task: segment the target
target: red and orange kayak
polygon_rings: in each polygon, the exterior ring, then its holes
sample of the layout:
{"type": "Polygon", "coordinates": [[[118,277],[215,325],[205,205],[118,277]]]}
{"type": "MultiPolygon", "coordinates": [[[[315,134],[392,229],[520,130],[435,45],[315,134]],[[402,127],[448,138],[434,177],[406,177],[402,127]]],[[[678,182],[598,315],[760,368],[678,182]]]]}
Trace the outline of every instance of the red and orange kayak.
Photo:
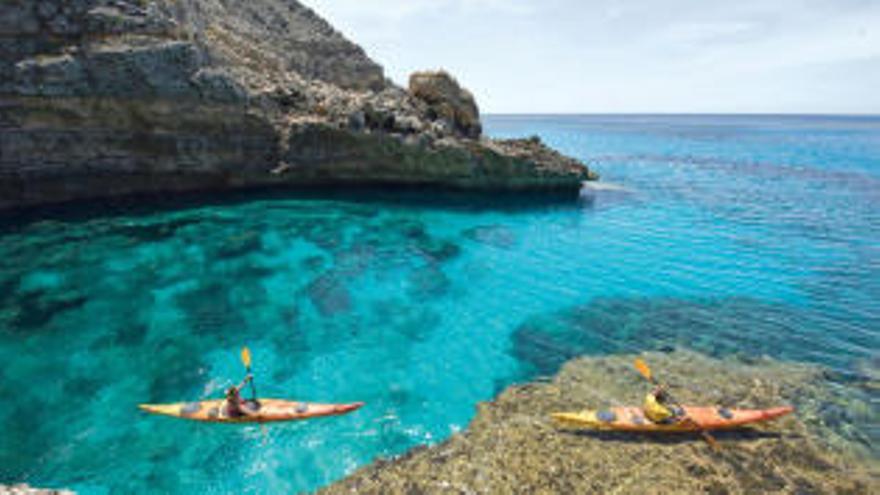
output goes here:
{"type": "Polygon", "coordinates": [[[225,415],[224,399],[168,404],[140,404],[139,408],[150,413],[206,422],[231,423],[260,423],[303,420],[320,417],[340,415],[352,412],[363,406],[363,402],[340,404],[326,404],[303,402],[275,399],[259,399],[256,406],[253,401],[248,401],[246,406],[256,414],[252,415],[230,417],[225,415]]]}
{"type": "Polygon", "coordinates": [[[641,407],[619,407],[602,410],[586,410],[579,412],[564,412],[550,414],[553,419],[564,425],[595,430],[627,431],[634,432],[695,432],[703,430],[713,430],[734,429],[779,418],[793,412],[793,407],[780,407],[765,409],[730,409],[718,407],[705,407],[683,406],[684,415],[687,419],[665,424],[654,423],[645,417],[641,407]]]}

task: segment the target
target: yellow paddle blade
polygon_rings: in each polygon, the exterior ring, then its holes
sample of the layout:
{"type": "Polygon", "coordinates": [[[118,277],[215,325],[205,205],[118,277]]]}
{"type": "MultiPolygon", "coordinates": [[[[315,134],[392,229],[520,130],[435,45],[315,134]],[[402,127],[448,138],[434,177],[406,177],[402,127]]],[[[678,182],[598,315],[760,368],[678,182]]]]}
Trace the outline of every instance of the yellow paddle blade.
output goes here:
{"type": "Polygon", "coordinates": [[[243,364],[248,368],[251,366],[251,356],[249,348],[245,346],[245,347],[242,348],[241,353],[241,359],[243,364]]]}
{"type": "Polygon", "coordinates": [[[652,373],[646,362],[639,358],[638,357],[635,361],[635,367],[642,376],[644,376],[647,380],[652,381],[652,373]]]}

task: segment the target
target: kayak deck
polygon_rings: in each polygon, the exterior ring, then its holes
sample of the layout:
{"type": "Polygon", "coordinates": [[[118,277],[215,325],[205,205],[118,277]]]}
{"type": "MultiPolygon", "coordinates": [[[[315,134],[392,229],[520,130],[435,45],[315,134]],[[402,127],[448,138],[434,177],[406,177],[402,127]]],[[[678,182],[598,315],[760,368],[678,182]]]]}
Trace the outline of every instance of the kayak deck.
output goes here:
{"type": "Polygon", "coordinates": [[[255,414],[230,417],[225,414],[224,399],[203,401],[166,404],[140,404],[139,408],[150,413],[206,422],[231,423],[260,423],[303,420],[320,417],[346,414],[354,411],[363,406],[363,402],[340,404],[325,404],[293,401],[277,399],[259,399],[255,402],[247,401],[245,406],[255,414]]]}
{"type": "Polygon", "coordinates": [[[793,412],[793,407],[780,407],[756,410],[742,409],[731,409],[716,407],[705,407],[683,406],[684,419],[669,423],[655,423],[646,418],[641,407],[617,407],[599,411],[595,410],[586,410],[578,412],[551,413],[552,418],[564,425],[594,430],[644,432],[693,432],[705,430],[733,429],[778,418],[793,412]]]}

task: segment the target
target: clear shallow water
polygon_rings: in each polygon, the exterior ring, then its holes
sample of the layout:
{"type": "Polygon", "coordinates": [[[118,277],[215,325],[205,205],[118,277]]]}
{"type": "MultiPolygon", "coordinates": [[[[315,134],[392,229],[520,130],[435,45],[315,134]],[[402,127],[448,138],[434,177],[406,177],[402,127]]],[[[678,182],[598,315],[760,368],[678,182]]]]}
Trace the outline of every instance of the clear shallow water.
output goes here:
{"type": "MultiPolygon", "coordinates": [[[[488,399],[510,383],[552,373],[568,357],[684,345],[714,354],[762,355],[824,364],[848,384],[876,376],[880,326],[880,119],[795,117],[590,117],[492,117],[486,127],[493,136],[541,135],[550,144],[593,165],[609,184],[570,201],[552,204],[504,198],[490,201],[474,196],[376,191],[319,196],[252,197],[233,202],[99,216],[79,214],[5,225],[0,244],[0,392],[9,400],[0,414],[0,481],[71,487],[85,493],[145,491],[227,493],[297,492],[325,485],[377,456],[398,454],[415,445],[438,441],[468,424],[477,401],[488,399]],[[316,401],[367,401],[367,407],[350,416],[260,429],[197,424],[141,414],[135,404],[214,397],[243,374],[237,352],[246,343],[253,351],[259,394],[316,401]]],[[[852,439],[870,443],[870,431],[852,439]]]]}

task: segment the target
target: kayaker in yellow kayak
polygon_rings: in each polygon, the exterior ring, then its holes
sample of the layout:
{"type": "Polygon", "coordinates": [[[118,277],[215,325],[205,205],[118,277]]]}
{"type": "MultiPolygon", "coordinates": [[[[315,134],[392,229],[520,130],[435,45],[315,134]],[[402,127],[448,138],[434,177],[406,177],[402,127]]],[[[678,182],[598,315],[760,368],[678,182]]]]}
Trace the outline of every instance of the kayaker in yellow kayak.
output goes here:
{"type": "Polygon", "coordinates": [[[673,423],[679,419],[680,414],[674,409],[668,405],[669,398],[663,387],[658,385],[646,396],[643,407],[645,416],[652,422],[660,424],[668,424],[673,423]]]}
{"type": "Polygon", "coordinates": [[[253,377],[249,372],[240,385],[229,387],[226,391],[226,400],[223,406],[223,414],[227,417],[253,416],[258,414],[254,411],[251,411],[246,405],[246,401],[240,396],[240,390],[249,382],[254,379],[253,377]]]}

